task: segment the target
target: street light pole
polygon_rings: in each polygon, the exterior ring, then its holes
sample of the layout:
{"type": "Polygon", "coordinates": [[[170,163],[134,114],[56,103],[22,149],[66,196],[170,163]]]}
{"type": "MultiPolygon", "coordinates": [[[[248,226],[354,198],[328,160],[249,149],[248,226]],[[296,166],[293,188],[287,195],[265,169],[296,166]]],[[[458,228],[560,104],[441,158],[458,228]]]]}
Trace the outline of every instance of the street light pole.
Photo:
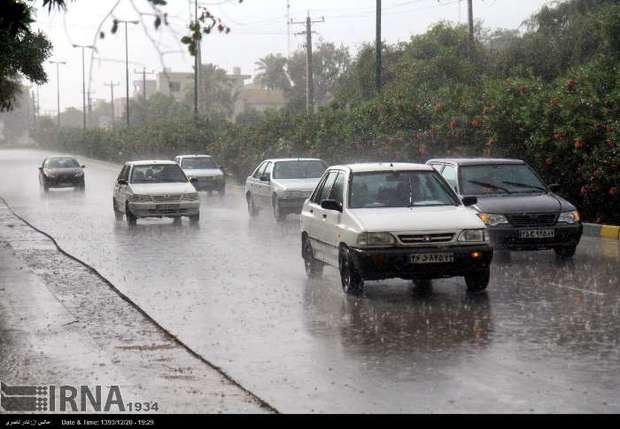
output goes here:
{"type": "Polygon", "coordinates": [[[126,57],[125,61],[126,65],[126,116],[127,126],[130,127],[130,112],[129,91],[129,62],[128,57],[129,59],[128,46],[128,29],[127,24],[133,24],[135,25],[140,23],[136,20],[117,20],[118,23],[123,23],[125,27],[125,37],[126,57]]]}
{"type": "Polygon", "coordinates": [[[89,49],[96,50],[95,46],[91,45],[83,45],[73,44],[73,48],[82,48],[82,62],[83,92],[82,90],[83,96],[83,128],[85,131],[87,127],[86,114],[86,97],[85,74],[85,49],[89,49]]]}
{"type": "Polygon", "coordinates": [[[56,66],[57,76],[57,125],[59,129],[61,126],[61,120],[60,116],[61,112],[60,103],[60,93],[59,84],[60,80],[59,76],[60,72],[60,65],[66,65],[66,62],[62,61],[50,61],[51,64],[55,64],[56,66]]]}

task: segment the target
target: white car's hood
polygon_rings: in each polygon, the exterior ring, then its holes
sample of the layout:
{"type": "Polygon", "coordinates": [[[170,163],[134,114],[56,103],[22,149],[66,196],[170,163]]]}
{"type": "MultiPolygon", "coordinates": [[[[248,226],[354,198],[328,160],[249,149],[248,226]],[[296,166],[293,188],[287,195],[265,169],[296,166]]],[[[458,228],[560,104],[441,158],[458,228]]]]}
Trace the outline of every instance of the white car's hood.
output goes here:
{"type": "Polygon", "coordinates": [[[485,225],[470,208],[447,206],[445,207],[386,208],[356,209],[349,210],[351,214],[364,231],[371,232],[437,232],[454,231],[466,229],[484,229],[485,225]]]}
{"type": "Polygon", "coordinates": [[[184,169],[185,174],[189,177],[195,177],[193,178],[202,177],[211,177],[222,176],[223,174],[222,170],[218,169],[184,169]]]}
{"type": "Polygon", "coordinates": [[[279,179],[273,179],[272,184],[282,190],[291,191],[299,191],[310,192],[314,191],[320,180],[320,177],[315,179],[291,179],[287,180],[279,179]]]}
{"type": "Polygon", "coordinates": [[[191,193],[196,192],[192,184],[188,183],[167,183],[165,184],[132,184],[131,189],[134,194],[141,195],[159,195],[178,194],[191,193]]]}

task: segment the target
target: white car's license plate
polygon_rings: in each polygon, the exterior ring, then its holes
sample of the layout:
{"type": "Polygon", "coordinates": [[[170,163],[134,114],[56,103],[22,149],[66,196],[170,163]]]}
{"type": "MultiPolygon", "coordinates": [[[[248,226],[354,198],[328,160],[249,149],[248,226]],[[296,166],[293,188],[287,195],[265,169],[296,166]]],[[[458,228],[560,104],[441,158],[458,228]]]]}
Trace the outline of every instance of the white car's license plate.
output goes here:
{"type": "Polygon", "coordinates": [[[454,254],[448,253],[435,253],[431,254],[417,254],[412,256],[412,262],[415,264],[431,264],[450,263],[454,262],[454,254]]]}
{"type": "Polygon", "coordinates": [[[555,238],[555,229],[539,229],[537,230],[524,230],[520,231],[520,239],[540,239],[555,238]]]}
{"type": "Polygon", "coordinates": [[[180,206],[176,204],[166,204],[162,205],[157,205],[156,208],[158,210],[163,210],[167,211],[172,210],[179,210],[180,206]]]}

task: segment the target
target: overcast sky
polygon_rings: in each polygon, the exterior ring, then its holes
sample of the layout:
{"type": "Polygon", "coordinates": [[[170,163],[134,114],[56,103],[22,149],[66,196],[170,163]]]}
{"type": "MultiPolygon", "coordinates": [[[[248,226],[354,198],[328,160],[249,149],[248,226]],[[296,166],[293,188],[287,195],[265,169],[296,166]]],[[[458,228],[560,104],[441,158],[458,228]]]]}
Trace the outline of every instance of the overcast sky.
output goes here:
{"type": "MultiPolygon", "coordinates": [[[[72,44],[96,44],[98,49],[91,70],[90,53],[86,58],[86,79],[92,83],[93,99],[109,99],[111,93],[105,83],[121,83],[115,90],[116,97],[125,94],[125,54],[124,33],[122,29],[115,35],[109,34],[113,17],[129,20],[143,18],[145,25],[129,26],[130,79],[138,79],[135,70],[146,67],[148,71],[161,71],[164,65],[175,71],[192,71],[192,59],[178,40],[186,32],[194,0],[169,0],[165,9],[170,15],[170,26],[155,32],[152,24],[154,17],[143,14],[150,12],[147,0],[74,0],[66,12],[39,10],[37,14],[37,26],[48,35],[54,46],[53,59],[66,61],[68,65],[60,67],[61,109],[71,106],[81,109],[82,103],[81,89],[82,75],[81,50],[72,48],[72,44]],[[104,40],[95,37],[97,28],[113,9],[112,14],[101,27],[107,34],[104,40]]],[[[251,74],[255,72],[255,61],[269,53],[287,54],[289,44],[287,34],[287,0],[245,0],[241,3],[236,0],[204,0],[199,2],[224,21],[233,31],[227,35],[213,34],[203,44],[203,63],[212,62],[230,71],[236,66],[241,67],[243,73],[251,74]]],[[[346,45],[355,50],[364,43],[373,41],[375,32],[375,0],[290,0],[290,17],[296,20],[304,20],[308,12],[316,19],[325,18],[325,22],[315,25],[315,38],[346,45]]],[[[465,22],[467,18],[467,2],[456,0],[383,0],[383,39],[390,43],[407,40],[413,35],[423,33],[433,24],[440,21],[465,22]]],[[[475,19],[482,21],[485,27],[498,28],[518,28],[525,20],[550,0],[474,0],[475,19]]],[[[48,84],[40,87],[41,114],[56,113],[56,66],[47,64],[48,84]]],[[[290,45],[292,50],[301,48],[302,38],[292,35],[290,45]]],[[[302,26],[291,26],[291,33],[302,31],[302,26]]]]}

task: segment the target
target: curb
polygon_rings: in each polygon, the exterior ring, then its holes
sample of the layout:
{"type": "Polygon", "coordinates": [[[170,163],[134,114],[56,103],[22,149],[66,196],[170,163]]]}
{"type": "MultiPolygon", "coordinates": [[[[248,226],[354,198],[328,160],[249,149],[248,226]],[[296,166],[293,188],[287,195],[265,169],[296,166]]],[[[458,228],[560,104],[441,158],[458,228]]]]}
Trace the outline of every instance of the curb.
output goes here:
{"type": "Polygon", "coordinates": [[[620,240],[620,226],[602,225],[584,223],[584,235],[591,237],[604,238],[614,240],[620,240]]]}

